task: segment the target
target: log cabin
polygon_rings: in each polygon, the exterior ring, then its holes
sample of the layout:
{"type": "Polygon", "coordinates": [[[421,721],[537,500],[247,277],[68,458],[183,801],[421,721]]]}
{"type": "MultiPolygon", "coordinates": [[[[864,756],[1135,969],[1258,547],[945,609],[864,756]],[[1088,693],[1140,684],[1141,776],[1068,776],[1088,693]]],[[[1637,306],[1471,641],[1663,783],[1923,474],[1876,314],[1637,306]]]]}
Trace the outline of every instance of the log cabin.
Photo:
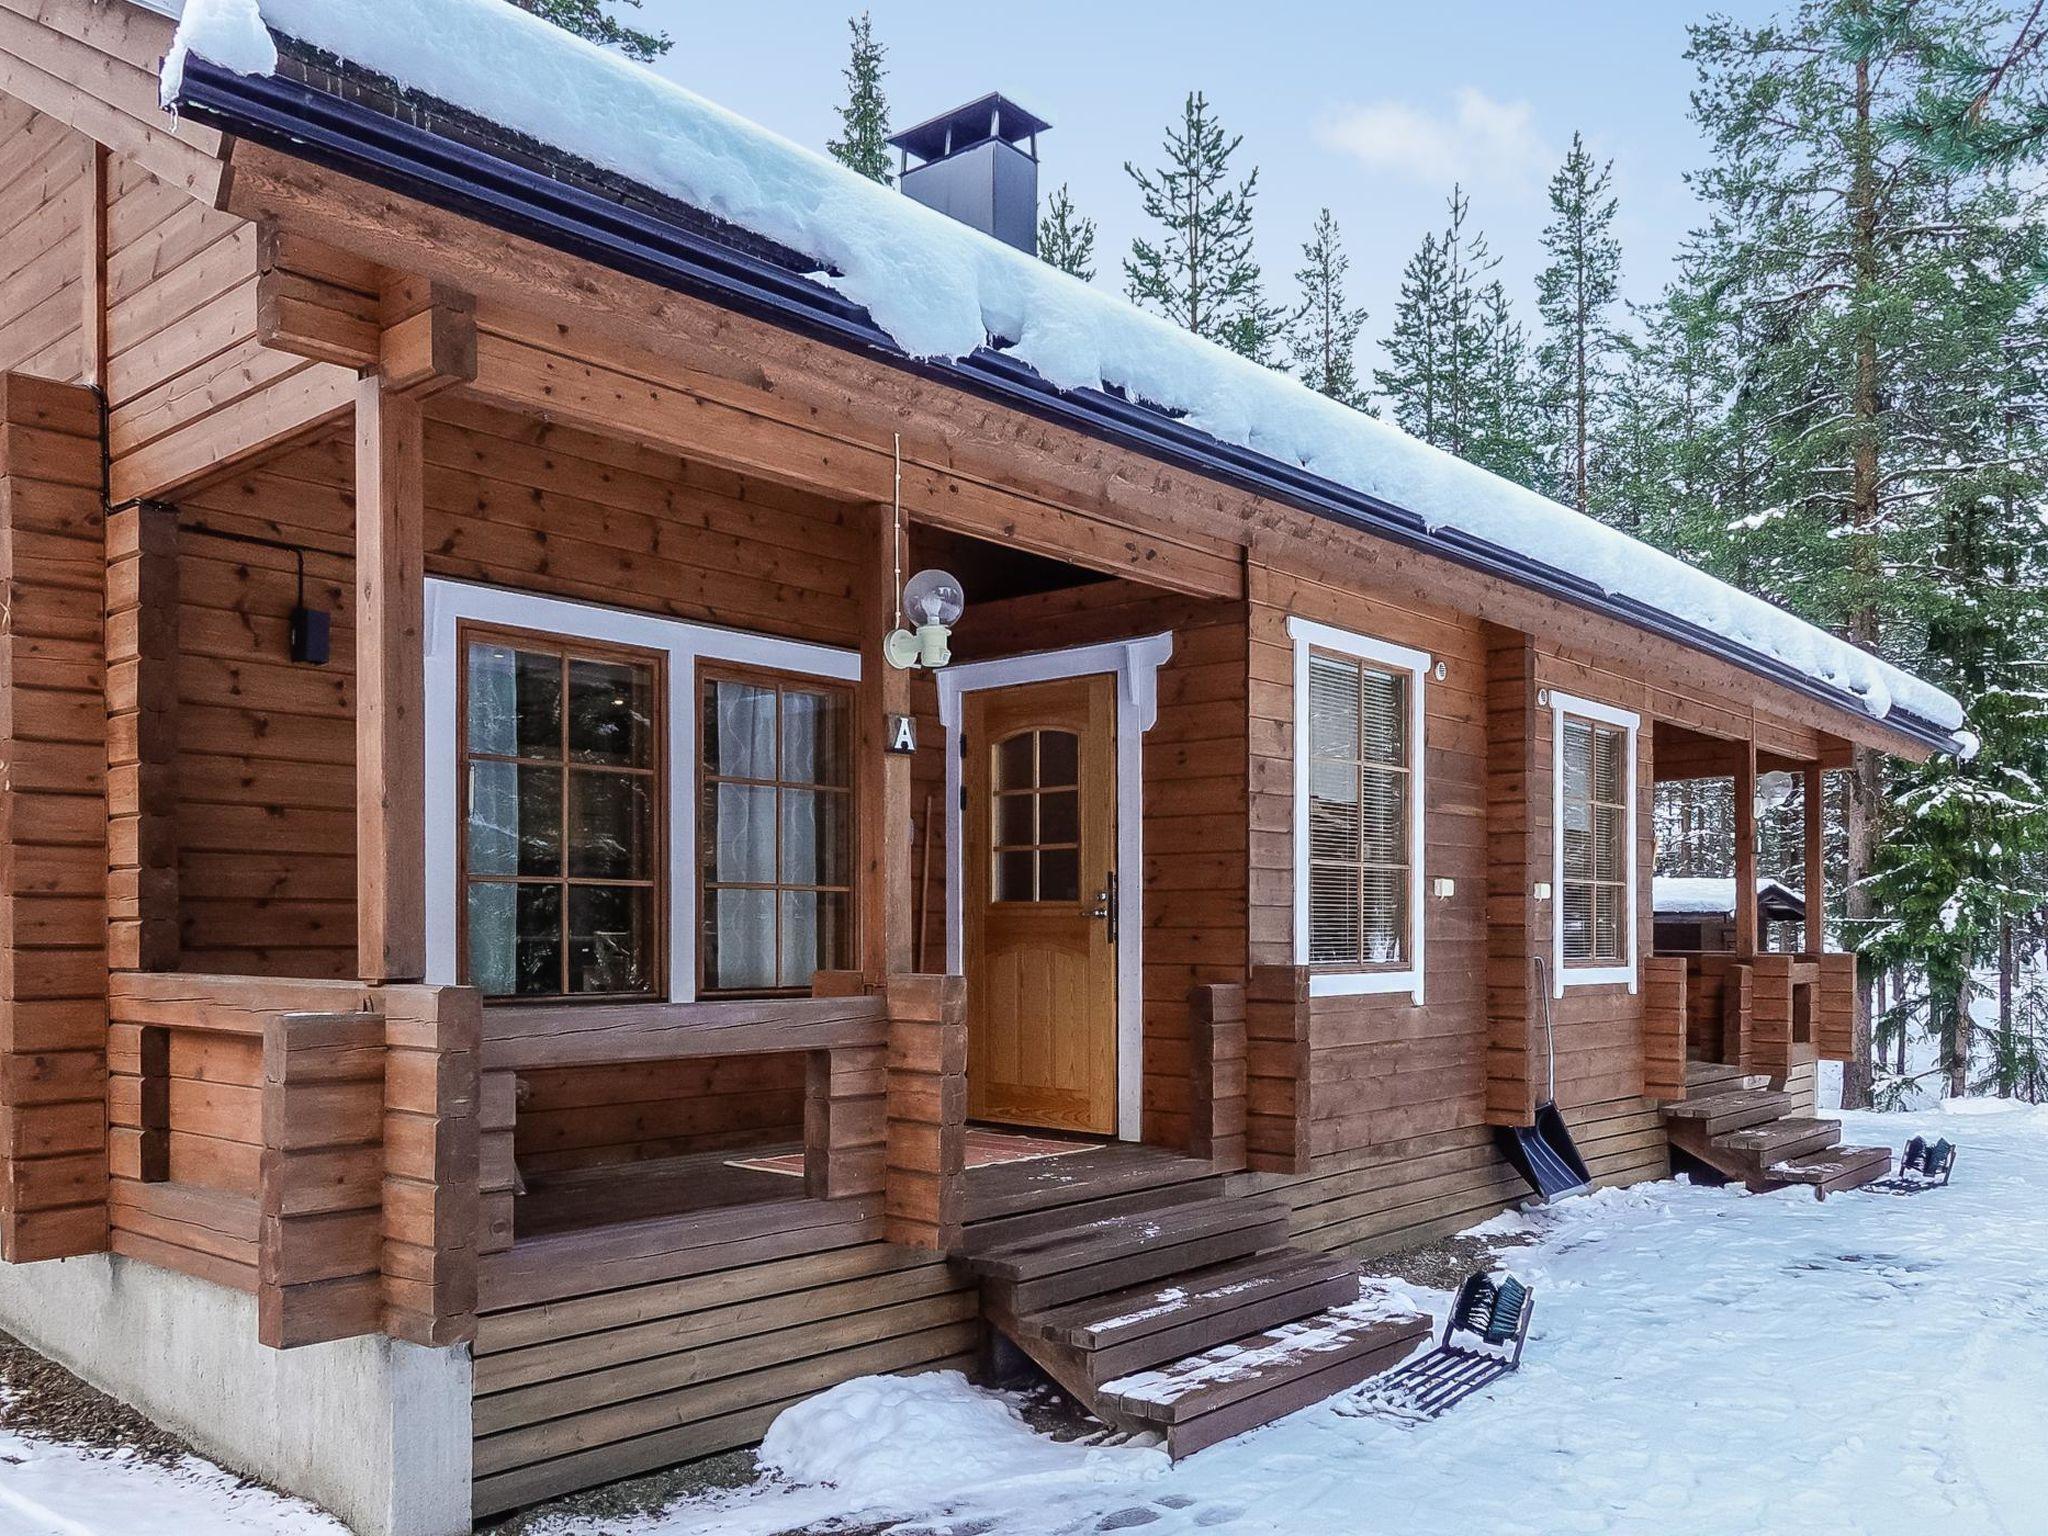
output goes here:
{"type": "Polygon", "coordinates": [[[859,1374],[1036,1363],[1097,1415],[1187,1453],[1351,1385],[1406,1352],[1425,1321],[1351,1317],[1360,1260],[1455,1231],[1530,1196],[1514,1149],[1553,1104],[1592,1185],[1695,1172],[1828,1192],[1885,1170],[1813,1111],[1814,1062],[1849,1051],[1855,960],[1824,943],[1822,777],[1865,750],[1920,758],[1964,744],[1953,700],[1829,635],[1042,266],[1028,253],[1041,121],[994,96],[906,132],[901,190],[869,183],[495,0],[264,0],[267,38],[135,0],[0,0],[0,734],[0,872],[0,1324],[234,1465],[321,1502],[364,1532],[435,1536],[547,1497],[753,1442],[784,1407],[859,1374]],[[1650,909],[1655,787],[1708,775],[1735,781],[1738,896],[1725,949],[1660,952],[1650,909]],[[1759,945],[1753,787],[1760,771],[1796,776],[1808,806],[1800,941],[1759,945]],[[1138,1338],[1105,1325],[1167,1285],[1195,1302],[1138,1338]],[[1218,1385],[1203,1352],[1247,1340],[1273,1364],[1218,1385]]]}

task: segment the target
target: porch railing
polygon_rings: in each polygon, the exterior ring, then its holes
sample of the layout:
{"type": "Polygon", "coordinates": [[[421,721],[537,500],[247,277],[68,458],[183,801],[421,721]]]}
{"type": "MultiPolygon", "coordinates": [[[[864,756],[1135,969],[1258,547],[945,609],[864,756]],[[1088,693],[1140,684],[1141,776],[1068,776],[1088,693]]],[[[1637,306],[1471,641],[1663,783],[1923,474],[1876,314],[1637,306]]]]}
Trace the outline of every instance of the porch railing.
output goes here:
{"type": "Polygon", "coordinates": [[[474,1334],[478,1009],[467,989],[164,973],[114,973],[109,987],[109,1245],[112,1251],[254,1294],[262,1342],[281,1348],[379,1331],[428,1345],[458,1342],[474,1334]]]}

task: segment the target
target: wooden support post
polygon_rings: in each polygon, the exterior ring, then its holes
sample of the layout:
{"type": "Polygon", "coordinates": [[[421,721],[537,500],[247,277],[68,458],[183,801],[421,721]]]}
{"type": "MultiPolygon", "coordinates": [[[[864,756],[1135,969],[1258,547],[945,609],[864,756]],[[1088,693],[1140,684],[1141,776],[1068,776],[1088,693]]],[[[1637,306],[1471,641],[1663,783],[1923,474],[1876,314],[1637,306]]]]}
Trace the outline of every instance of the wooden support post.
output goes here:
{"type": "Polygon", "coordinates": [[[1823,773],[1819,763],[1808,763],[1803,771],[1804,839],[1804,953],[1810,957],[1817,957],[1825,951],[1825,879],[1823,837],[1823,773]]]}
{"type": "Polygon", "coordinates": [[[358,976],[365,981],[417,981],[425,974],[425,919],[423,879],[424,801],[423,427],[419,399],[390,389],[373,375],[359,383],[356,412],[357,743],[358,976]]]}
{"type": "Polygon", "coordinates": [[[1734,954],[1753,957],[1759,950],[1756,801],[1756,750],[1753,736],[1742,743],[1734,778],[1735,905],[1734,954]]]}
{"type": "Polygon", "coordinates": [[[109,965],[116,970],[175,971],[180,950],[176,764],[178,699],[179,591],[176,512],[168,508],[144,505],[112,513],[107,523],[108,771],[108,883],[109,965]]]}
{"type": "Polygon", "coordinates": [[[422,1345],[441,1346],[474,1339],[481,1209],[480,1132],[482,1014],[479,993],[467,987],[404,986],[379,989],[385,1059],[382,1127],[381,1250],[382,1325],[386,1334],[422,1345]]]}
{"type": "Polygon", "coordinates": [[[905,551],[899,560],[898,533],[892,508],[885,504],[873,507],[873,530],[864,593],[863,676],[860,690],[859,763],[863,931],[862,965],[872,986],[911,971],[913,949],[911,756],[887,751],[889,718],[912,713],[911,674],[887,663],[882,645],[895,620],[897,570],[909,559],[905,551]]]}
{"type": "Polygon", "coordinates": [[[949,1250],[957,1244],[963,1220],[967,1049],[965,980],[959,976],[898,975],[886,987],[890,1031],[886,1057],[884,1230],[887,1240],[919,1248],[949,1250]]]}
{"type": "Polygon", "coordinates": [[[1189,1044],[1191,1113],[1189,1154],[1211,1161],[1220,1171],[1235,1171],[1246,1167],[1246,1125],[1247,1051],[1245,987],[1234,984],[1204,984],[1190,989],[1189,1044]]]}
{"type": "Polygon", "coordinates": [[[257,1299],[259,1339],[268,1346],[283,1348],[377,1332],[381,1326],[381,1193],[378,1181],[384,1089],[384,1021],[375,1011],[335,1014],[280,1014],[266,1021],[263,1037],[262,1133],[257,1299]]]}
{"type": "Polygon", "coordinates": [[[1537,721],[1535,655],[1528,635],[1489,624],[1484,627],[1486,646],[1486,749],[1485,830],[1487,851],[1485,1000],[1488,1025],[1485,1092],[1488,1123],[1500,1126],[1527,1126],[1533,1122],[1539,1082],[1536,1048],[1542,1000],[1537,994],[1532,956],[1547,953],[1550,906],[1533,900],[1534,883],[1550,881],[1547,841],[1549,776],[1538,754],[1548,754],[1551,733],[1537,721]]]}
{"type": "Polygon", "coordinates": [[[1311,1152],[1310,1130],[1312,1126],[1309,971],[1300,966],[1253,966],[1246,991],[1247,1125],[1247,1164],[1254,1170],[1285,1173],[1306,1173],[1311,1152]]]}
{"type": "Polygon", "coordinates": [[[105,1250],[107,1243],[107,709],[105,670],[105,540],[98,401],[84,388],[9,374],[0,375],[0,707],[0,1072],[0,1258],[18,1263],[105,1250]]]}

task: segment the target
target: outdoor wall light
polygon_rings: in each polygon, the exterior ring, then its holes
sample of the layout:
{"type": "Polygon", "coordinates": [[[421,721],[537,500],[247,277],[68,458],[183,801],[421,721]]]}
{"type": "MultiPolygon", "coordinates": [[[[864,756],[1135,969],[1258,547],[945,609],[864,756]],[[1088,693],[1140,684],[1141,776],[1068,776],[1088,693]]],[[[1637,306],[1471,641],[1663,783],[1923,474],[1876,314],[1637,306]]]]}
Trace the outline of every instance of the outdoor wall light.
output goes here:
{"type": "Polygon", "coordinates": [[[902,598],[902,622],[907,627],[898,627],[885,640],[885,657],[892,666],[906,670],[918,666],[933,670],[944,667],[950,660],[949,641],[950,629],[964,611],[964,591],[959,580],[944,570],[928,569],[915,574],[904,586],[902,598]]]}

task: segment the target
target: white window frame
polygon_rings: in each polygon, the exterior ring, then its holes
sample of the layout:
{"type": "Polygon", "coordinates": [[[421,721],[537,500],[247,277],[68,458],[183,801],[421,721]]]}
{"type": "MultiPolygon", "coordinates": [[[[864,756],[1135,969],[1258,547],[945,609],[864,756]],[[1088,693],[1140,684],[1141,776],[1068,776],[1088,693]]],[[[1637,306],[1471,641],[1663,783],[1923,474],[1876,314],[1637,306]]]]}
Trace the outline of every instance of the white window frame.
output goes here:
{"type": "Polygon", "coordinates": [[[1639,713],[1549,689],[1547,703],[1552,712],[1552,942],[1553,997],[1563,997],[1566,987],[1624,984],[1632,995],[1639,990],[1638,910],[1638,808],[1640,797],[1637,784],[1639,713]],[[1622,965],[1566,965],[1564,954],[1563,732],[1566,715],[1623,729],[1626,737],[1624,788],[1626,799],[1625,840],[1625,886],[1626,958],[1622,965]]]}
{"type": "Polygon", "coordinates": [[[504,589],[431,577],[425,584],[425,749],[426,823],[422,867],[427,923],[427,981],[455,985],[460,971],[458,905],[465,897],[457,887],[458,841],[463,831],[459,767],[460,625],[466,622],[630,647],[666,657],[667,903],[668,1002],[695,1001],[697,968],[697,688],[700,663],[725,663],[850,684],[861,680],[860,652],[504,589]]]}
{"type": "Polygon", "coordinates": [[[1409,992],[1415,1005],[1424,1002],[1426,968],[1425,941],[1426,926],[1424,853],[1427,806],[1425,686],[1435,660],[1427,652],[1291,615],[1286,629],[1294,645],[1294,953],[1297,966],[1311,965],[1309,807],[1312,752],[1309,691],[1310,659],[1313,650],[1333,652],[1407,676],[1409,781],[1408,892],[1409,963],[1401,969],[1310,970],[1310,996],[1344,996],[1409,992]]]}

